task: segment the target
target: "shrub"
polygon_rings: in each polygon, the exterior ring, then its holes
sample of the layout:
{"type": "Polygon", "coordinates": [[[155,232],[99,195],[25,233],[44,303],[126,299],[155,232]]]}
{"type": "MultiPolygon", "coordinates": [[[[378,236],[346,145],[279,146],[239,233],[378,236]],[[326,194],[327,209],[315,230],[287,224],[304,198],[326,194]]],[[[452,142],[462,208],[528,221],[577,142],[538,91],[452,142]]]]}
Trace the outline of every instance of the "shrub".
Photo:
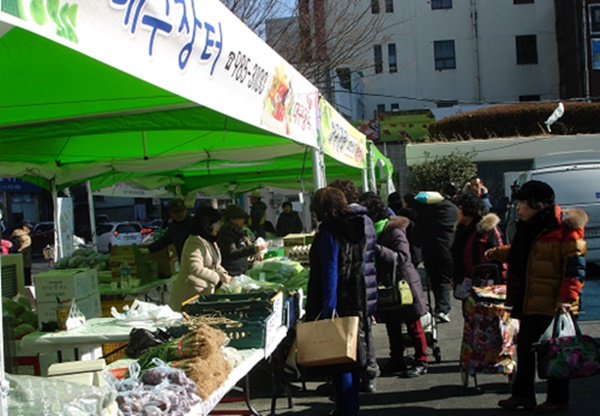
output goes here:
{"type": "Polygon", "coordinates": [[[482,139],[504,137],[522,137],[552,134],[556,135],[600,133],[600,103],[564,102],[565,111],[563,116],[551,126],[551,134],[546,129],[545,122],[557,106],[557,103],[523,103],[497,106],[480,109],[451,116],[430,124],[429,131],[432,141],[445,140],[457,141],[472,139],[482,139]]]}
{"type": "Polygon", "coordinates": [[[477,174],[477,166],[472,160],[474,156],[474,152],[464,153],[456,151],[444,156],[436,156],[433,160],[429,160],[430,154],[425,152],[425,161],[421,164],[409,167],[408,183],[409,189],[416,191],[439,191],[446,183],[451,182],[455,183],[460,190],[469,179],[477,174]]]}

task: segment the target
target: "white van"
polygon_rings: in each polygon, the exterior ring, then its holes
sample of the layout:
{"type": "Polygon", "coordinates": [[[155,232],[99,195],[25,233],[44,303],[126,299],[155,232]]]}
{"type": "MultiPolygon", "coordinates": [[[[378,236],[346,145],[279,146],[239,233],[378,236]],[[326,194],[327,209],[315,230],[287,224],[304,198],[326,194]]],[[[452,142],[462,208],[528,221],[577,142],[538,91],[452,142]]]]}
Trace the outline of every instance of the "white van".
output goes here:
{"type": "Polygon", "coordinates": [[[588,252],[585,259],[589,263],[600,263],[600,153],[592,152],[580,152],[552,154],[534,159],[534,169],[522,173],[517,180],[517,184],[521,185],[530,180],[539,180],[547,183],[554,189],[557,203],[563,209],[576,207],[584,209],[589,216],[589,222],[585,228],[585,237],[588,252]]]}

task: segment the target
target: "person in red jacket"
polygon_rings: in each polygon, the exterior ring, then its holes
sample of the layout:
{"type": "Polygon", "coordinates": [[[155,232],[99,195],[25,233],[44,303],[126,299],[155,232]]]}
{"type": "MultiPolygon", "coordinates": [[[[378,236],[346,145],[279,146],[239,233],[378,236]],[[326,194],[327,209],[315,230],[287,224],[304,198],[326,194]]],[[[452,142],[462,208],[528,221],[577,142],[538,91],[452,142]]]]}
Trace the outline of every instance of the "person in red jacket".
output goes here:
{"type": "Polygon", "coordinates": [[[535,384],[535,354],[532,350],[532,344],[538,341],[551,322],[557,311],[571,310],[576,316],[579,308],[579,295],[584,283],[586,245],[584,239],[584,226],[588,220],[587,214],[581,209],[575,209],[562,211],[555,201],[554,191],[547,183],[539,181],[529,181],[524,184],[516,194],[518,217],[517,230],[511,245],[498,247],[488,250],[485,255],[492,260],[508,259],[507,293],[505,305],[512,307],[511,317],[520,319],[520,327],[517,342],[517,371],[512,384],[512,396],[497,403],[500,407],[507,410],[513,410],[518,408],[535,409],[539,413],[553,413],[567,407],[569,399],[569,380],[547,378],[547,400],[536,407],[535,384]]]}

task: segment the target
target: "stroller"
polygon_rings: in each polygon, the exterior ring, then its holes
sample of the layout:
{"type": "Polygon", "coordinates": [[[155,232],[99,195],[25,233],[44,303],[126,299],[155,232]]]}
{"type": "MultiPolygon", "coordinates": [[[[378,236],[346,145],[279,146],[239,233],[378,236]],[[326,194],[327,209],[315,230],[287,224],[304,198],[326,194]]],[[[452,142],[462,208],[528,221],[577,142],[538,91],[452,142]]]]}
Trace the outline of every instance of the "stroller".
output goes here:
{"type": "Polygon", "coordinates": [[[464,329],[459,361],[461,369],[461,377],[463,386],[468,388],[469,376],[473,377],[476,390],[478,388],[476,374],[481,373],[502,373],[508,376],[510,384],[516,365],[514,358],[516,346],[514,342],[518,329],[518,321],[511,319],[509,313],[504,305],[506,294],[506,285],[502,284],[498,267],[494,264],[484,264],[473,267],[472,286],[463,300],[464,329]]]}

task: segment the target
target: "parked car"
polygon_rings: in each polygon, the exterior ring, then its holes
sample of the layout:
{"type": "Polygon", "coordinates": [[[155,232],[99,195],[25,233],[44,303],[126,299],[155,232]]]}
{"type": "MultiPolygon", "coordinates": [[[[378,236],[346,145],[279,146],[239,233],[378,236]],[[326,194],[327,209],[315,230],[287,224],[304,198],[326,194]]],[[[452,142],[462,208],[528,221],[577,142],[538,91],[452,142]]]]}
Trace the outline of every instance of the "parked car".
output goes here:
{"type": "Polygon", "coordinates": [[[141,243],[145,233],[142,233],[143,228],[138,222],[110,222],[110,223],[97,224],[97,236],[98,252],[109,253],[114,245],[115,246],[137,244],[141,243]]]}
{"type": "Polygon", "coordinates": [[[143,222],[141,224],[143,228],[149,228],[153,230],[154,232],[154,230],[162,228],[163,224],[163,221],[160,219],[154,219],[149,221],[143,222]]]}

